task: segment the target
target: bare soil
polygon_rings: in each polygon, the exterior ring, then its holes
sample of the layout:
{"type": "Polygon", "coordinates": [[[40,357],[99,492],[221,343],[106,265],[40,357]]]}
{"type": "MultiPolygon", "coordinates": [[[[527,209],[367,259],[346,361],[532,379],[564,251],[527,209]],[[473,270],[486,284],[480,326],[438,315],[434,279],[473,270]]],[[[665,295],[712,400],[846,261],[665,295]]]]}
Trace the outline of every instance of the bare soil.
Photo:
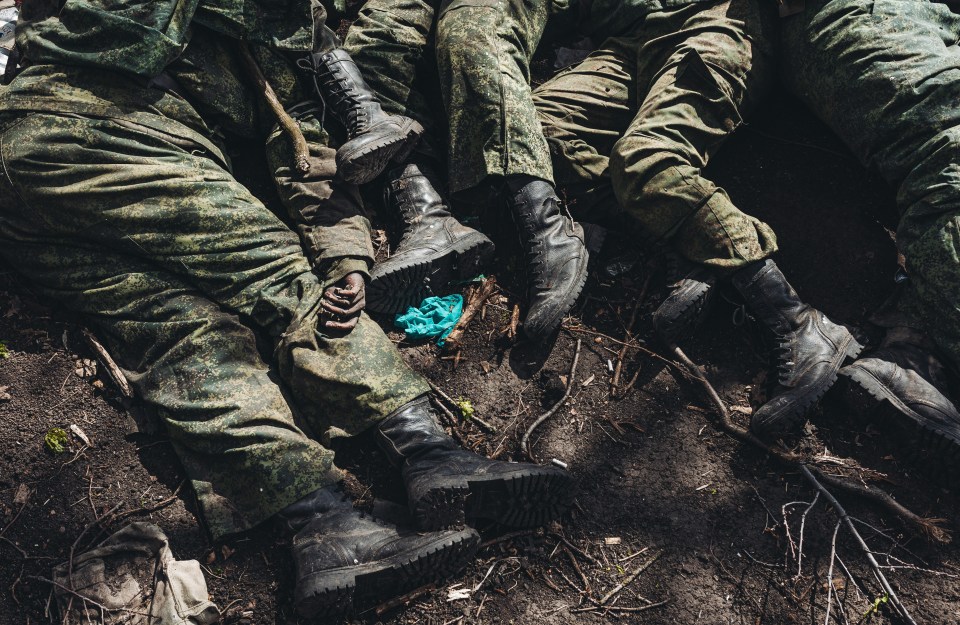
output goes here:
{"type": "MultiPolygon", "coordinates": [[[[565,518],[545,529],[511,537],[481,549],[476,563],[447,585],[476,590],[469,598],[450,602],[446,586],[378,616],[371,611],[355,617],[357,623],[491,624],[632,623],[776,624],[824,622],[830,589],[832,622],[895,622],[862,552],[841,527],[830,581],[831,541],[838,518],[821,497],[801,522],[813,491],[796,471],[724,434],[701,391],[662,357],[651,337],[649,314],[664,295],[663,277],[654,261],[613,282],[591,279],[586,300],[545,359],[498,335],[508,323],[516,286],[506,279],[504,297],[493,300],[469,331],[459,362],[441,359],[435,346],[407,344],[390,328],[408,360],[454,399],[469,399],[479,417],[497,428],[493,434],[466,420],[457,429],[470,448],[505,459],[522,459],[518,441],[529,424],[563,392],[577,339],[583,343],[570,401],[533,436],[533,450],[539,460],[565,462],[580,482],[577,503],[565,518]],[[628,349],[623,365],[624,382],[640,370],[635,387],[622,399],[611,399],[610,382],[630,311],[650,277],[634,331],[650,351],[628,349]],[[618,609],[667,602],[641,612],[573,612],[606,594],[656,554],[663,554],[610,601],[618,609]]],[[[225,612],[224,623],[293,623],[291,565],[282,534],[271,529],[221,545],[210,544],[188,485],[173,496],[185,475],[165,438],[133,433],[128,409],[100,366],[94,376],[77,375],[77,360],[91,358],[72,319],[38,301],[8,272],[0,286],[0,338],[9,351],[0,362],[0,385],[10,398],[0,402],[0,624],[60,622],[47,608],[50,586],[39,579],[67,558],[78,535],[107,511],[147,509],[174,497],[168,506],[132,517],[151,520],[167,531],[178,559],[196,558],[204,565],[211,596],[225,612]],[[52,428],[80,427],[92,445],[71,434],[67,450],[57,455],[44,447],[44,435],[52,428]]],[[[890,294],[897,258],[888,229],[896,223],[892,190],[866,172],[826,130],[793,101],[778,95],[762,116],[732,139],[710,171],[744,209],[763,218],[780,234],[780,264],[803,298],[855,328],[890,294]]],[[[951,625],[960,621],[960,549],[932,543],[871,504],[840,494],[900,597],[918,623],[951,625]]],[[[831,395],[798,444],[800,451],[855,462],[886,475],[876,483],[920,515],[945,519],[943,527],[956,531],[960,513],[957,497],[923,475],[890,433],[873,424],[852,421],[831,395]]],[[[702,367],[743,424],[766,357],[750,323],[737,325],[737,307],[723,301],[685,349],[702,367]]],[[[364,498],[402,501],[401,482],[369,439],[362,437],[340,448],[342,463],[365,489],[364,498]]],[[[119,522],[89,531],[83,542],[118,528],[119,522]]],[[[502,528],[481,528],[487,540],[504,535],[502,528]]]]}

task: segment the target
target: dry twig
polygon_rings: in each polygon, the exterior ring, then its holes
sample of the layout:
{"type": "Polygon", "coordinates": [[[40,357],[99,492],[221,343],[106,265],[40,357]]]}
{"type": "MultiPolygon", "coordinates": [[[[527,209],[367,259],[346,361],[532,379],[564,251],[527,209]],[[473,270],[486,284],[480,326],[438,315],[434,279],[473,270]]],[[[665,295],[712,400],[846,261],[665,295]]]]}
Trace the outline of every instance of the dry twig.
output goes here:
{"type": "Polygon", "coordinates": [[[496,279],[493,275],[484,279],[480,285],[471,286],[467,294],[462,315],[446,338],[443,347],[445,351],[452,352],[460,349],[463,336],[467,326],[476,314],[482,309],[484,304],[497,290],[496,279]]]}
{"type": "Polygon", "coordinates": [[[804,476],[827,500],[851,533],[868,560],[871,568],[897,614],[906,622],[912,625],[917,625],[906,608],[900,601],[892,587],[882,571],[872,552],[867,545],[848,514],[836,498],[823,485],[806,465],[800,465],[800,471],[804,476]]]}
{"type": "Polygon", "coordinates": [[[599,604],[602,605],[606,604],[607,602],[631,583],[650,566],[662,555],[662,551],[653,556],[629,575],[624,581],[613,588],[599,600],[599,604]]]}
{"type": "Polygon", "coordinates": [[[445,401],[452,407],[456,408],[461,414],[466,421],[475,422],[476,425],[487,432],[492,434],[497,432],[497,428],[491,424],[474,415],[467,418],[464,414],[458,403],[453,400],[450,396],[432,382],[428,381],[431,388],[439,397],[445,401]]]}
{"type": "Polygon", "coordinates": [[[415,600],[436,590],[436,585],[432,583],[416,589],[408,593],[380,604],[375,608],[375,612],[378,618],[385,613],[399,607],[403,607],[408,605],[415,600]]]}
{"type": "Polygon", "coordinates": [[[691,376],[697,380],[712,402],[719,416],[722,429],[740,441],[750,443],[786,464],[808,470],[822,482],[845,492],[874,501],[936,542],[945,544],[951,541],[948,531],[938,525],[944,519],[932,518],[924,518],[911,511],[895,500],[885,491],[866,485],[857,484],[845,479],[824,473],[815,466],[808,464],[803,457],[778,447],[769,445],[732,421],[729,412],[713,386],[700,370],[678,346],[672,345],[672,353],[688,369],[691,376]]]}
{"type": "Polygon", "coordinates": [[[564,394],[561,399],[534,421],[524,434],[521,440],[521,448],[524,452],[531,460],[535,460],[529,446],[529,440],[535,429],[557,412],[569,397],[572,389],[575,383],[575,377],[582,341],[577,339],[576,345],[566,388],[564,394]]]}
{"type": "Polygon", "coordinates": [[[623,363],[629,344],[633,339],[633,329],[638,311],[642,301],[638,299],[633,306],[630,318],[625,328],[624,342],[617,355],[617,360],[611,382],[610,397],[618,397],[618,388],[622,371],[623,363]]]}
{"type": "Polygon", "coordinates": [[[842,523],[842,519],[838,519],[838,521],[833,532],[830,545],[830,557],[827,575],[828,592],[826,614],[824,625],[829,625],[830,616],[832,604],[832,592],[834,588],[833,579],[833,569],[836,558],[836,543],[839,530],[842,523]]]}
{"type": "Polygon", "coordinates": [[[295,169],[302,174],[306,173],[310,170],[309,157],[309,147],[299,127],[286,111],[269,83],[264,76],[260,68],[245,42],[240,42],[239,46],[240,56],[250,76],[256,84],[269,108],[290,140],[293,148],[295,169]]]}
{"type": "Polygon", "coordinates": [[[600,566],[600,562],[594,557],[579,548],[562,535],[558,533],[551,533],[550,535],[563,543],[570,550],[595,566],[600,566]]]}
{"type": "Polygon", "coordinates": [[[97,355],[100,361],[104,366],[108,375],[124,397],[132,399],[134,395],[128,381],[122,371],[105,348],[87,328],[81,328],[81,335],[86,343],[97,355]]]}
{"type": "Polygon", "coordinates": [[[587,595],[592,595],[592,590],[591,585],[587,577],[584,573],[570,549],[564,546],[563,549],[575,571],[578,573],[584,586],[584,590],[587,595]]]}
{"type": "Polygon", "coordinates": [[[515,538],[528,536],[536,534],[537,530],[519,530],[511,532],[505,534],[488,540],[481,543],[477,549],[480,550],[511,540],[515,538]]]}
{"type": "Polygon", "coordinates": [[[581,608],[570,609],[570,613],[578,613],[594,611],[603,613],[608,612],[615,612],[632,613],[641,612],[663,606],[669,602],[669,598],[661,601],[649,604],[645,606],[634,607],[602,606],[593,605],[581,608]]]}

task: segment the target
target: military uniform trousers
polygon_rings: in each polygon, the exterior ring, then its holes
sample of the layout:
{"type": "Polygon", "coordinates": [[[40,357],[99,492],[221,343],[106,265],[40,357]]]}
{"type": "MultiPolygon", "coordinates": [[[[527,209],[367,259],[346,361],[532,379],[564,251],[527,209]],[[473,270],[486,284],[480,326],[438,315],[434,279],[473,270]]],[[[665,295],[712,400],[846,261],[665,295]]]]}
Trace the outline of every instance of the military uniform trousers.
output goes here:
{"type": "MultiPolygon", "coordinates": [[[[55,89],[56,96],[5,95],[0,103],[0,254],[25,277],[32,289],[79,313],[98,332],[144,402],[156,409],[193,485],[211,533],[217,538],[251,528],[315,489],[341,479],[331,451],[318,441],[359,433],[405,403],[428,391],[426,383],[408,368],[381,329],[365,315],[347,335],[327,335],[317,326],[325,277],[314,272],[297,235],[234,178],[220,143],[186,102],[162,91],[138,87],[120,74],[107,74],[98,82],[83,84],[91,70],[64,71],[32,66],[13,85],[34,83],[37,90],[55,89]],[[85,112],[84,101],[103,98],[85,112]]],[[[315,120],[300,120],[311,143],[311,178],[332,181],[335,150],[325,145],[315,120]]],[[[269,142],[287,141],[276,132],[269,142]]]]}
{"type": "Polygon", "coordinates": [[[896,239],[911,280],[900,304],[916,324],[924,327],[956,368],[960,368],[960,105],[960,17],[945,4],[923,0],[808,0],[804,12],[782,20],[783,70],[785,84],[840,136],[864,165],[880,173],[895,190],[900,216],[896,239]]]}
{"type": "Polygon", "coordinates": [[[557,186],[566,188],[575,217],[587,221],[611,219],[610,206],[617,206],[644,236],[669,240],[686,259],[726,272],[772,255],[778,247],[771,227],[739,210],[725,191],[703,176],[702,169],[767,92],[773,77],[772,28],[776,26],[774,3],[761,0],[726,0],[709,4],[699,3],[651,13],[624,35],[610,38],[578,65],[564,71],[534,90],[534,100],[553,158],[557,186]]]}
{"type": "Polygon", "coordinates": [[[415,118],[428,129],[427,145],[436,157],[449,163],[449,189],[455,193],[476,187],[488,177],[525,174],[552,182],[551,160],[531,98],[529,62],[542,36],[552,4],[547,0],[369,0],[345,37],[344,46],[362,69],[366,80],[379,96],[386,111],[415,118]],[[436,122],[437,114],[431,83],[436,81],[438,72],[446,124],[436,122]]]}

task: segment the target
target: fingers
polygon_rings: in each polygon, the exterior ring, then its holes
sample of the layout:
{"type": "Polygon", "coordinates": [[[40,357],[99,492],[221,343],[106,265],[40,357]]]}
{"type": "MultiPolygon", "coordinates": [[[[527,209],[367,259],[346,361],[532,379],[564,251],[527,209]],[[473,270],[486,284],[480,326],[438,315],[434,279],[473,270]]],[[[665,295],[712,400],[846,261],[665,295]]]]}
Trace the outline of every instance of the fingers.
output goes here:
{"type": "Polygon", "coordinates": [[[330,320],[324,323],[324,327],[331,330],[335,330],[348,331],[353,329],[359,323],[359,315],[343,321],[330,320]]]}
{"type": "Polygon", "coordinates": [[[364,280],[362,275],[356,273],[345,276],[336,286],[328,287],[325,291],[321,305],[325,315],[330,317],[323,324],[327,329],[348,331],[357,326],[360,313],[365,306],[365,297],[364,280]]]}
{"type": "Polygon", "coordinates": [[[361,296],[354,302],[339,306],[333,304],[326,300],[322,302],[322,309],[336,317],[347,317],[359,314],[365,306],[365,298],[361,296]]]}

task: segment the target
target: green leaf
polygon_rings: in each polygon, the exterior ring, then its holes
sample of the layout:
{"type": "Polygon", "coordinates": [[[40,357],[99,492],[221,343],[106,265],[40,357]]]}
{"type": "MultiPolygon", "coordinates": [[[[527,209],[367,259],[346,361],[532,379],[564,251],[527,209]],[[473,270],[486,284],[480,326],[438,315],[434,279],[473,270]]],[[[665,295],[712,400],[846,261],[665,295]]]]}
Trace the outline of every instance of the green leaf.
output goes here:
{"type": "Polygon", "coordinates": [[[469,400],[460,398],[456,403],[457,406],[464,418],[468,420],[475,415],[475,410],[472,404],[469,400]]]}
{"type": "Polygon", "coordinates": [[[67,433],[63,428],[52,428],[44,435],[44,442],[47,448],[54,453],[59,454],[66,451],[66,446],[69,440],[67,433]]]}

